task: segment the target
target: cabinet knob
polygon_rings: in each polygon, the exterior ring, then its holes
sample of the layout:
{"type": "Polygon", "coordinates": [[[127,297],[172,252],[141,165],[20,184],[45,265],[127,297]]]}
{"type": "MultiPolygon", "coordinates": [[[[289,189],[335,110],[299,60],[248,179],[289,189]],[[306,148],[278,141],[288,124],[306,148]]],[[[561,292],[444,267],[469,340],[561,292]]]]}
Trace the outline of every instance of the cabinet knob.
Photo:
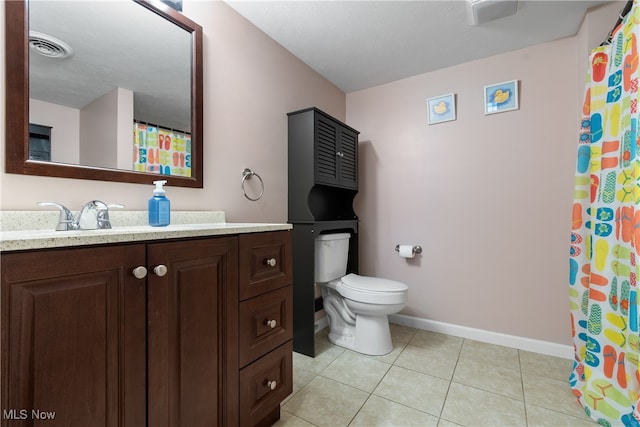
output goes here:
{"type": "Polygon", "coordinates": [[[276,320],[270,319],[272,320],[267,319],[266,321],[265,319],[265,324],[271,328],[275,328],[277,324],[276,320]]]}
{"type": "Polygon", "coordinates": [[[154,274],[155,274],[160,277],[164,276],[166,275],[168,270],[166,266],[161,264],[156,266],[153,269],[154,274]]]}
{"type": "Polygon", "coordinates": [[[265,259],[265,264],[270,265],[268,266],[275,267],[277,263],[277,262],[275,258],[271,258],[266,260],[265,259]]]}
{"type": "Polygon", "coordinates": [[[271,389],[269,390],[275,390],[277,386],[277,382],[274,380],[268,380],[266,385],[271,389]]]}
{"type": "Polygon", "coordinates": [[[132,274],[138,279],[142,279],[146,277],[147,275],[147,269],[143,266],[138,266],[132,270],[132,274]]]}

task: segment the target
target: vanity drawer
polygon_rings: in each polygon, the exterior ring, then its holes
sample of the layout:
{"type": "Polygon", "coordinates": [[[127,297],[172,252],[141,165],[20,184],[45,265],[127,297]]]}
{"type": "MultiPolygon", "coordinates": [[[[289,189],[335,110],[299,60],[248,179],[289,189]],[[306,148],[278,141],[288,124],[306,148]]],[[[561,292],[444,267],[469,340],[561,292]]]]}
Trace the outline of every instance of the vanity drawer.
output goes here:
{"type": "Polygon", "coordinates": [[[288,342],[240,371],[240,426],[253,426],[274,410],[279,408],[280,402],[292,393],[292,340],[288,342]]]}
{"type": "Polygon", "coordinates": [[[261,233],[239,235],[239,265],[244,267],[239,270],[239,297],[241,301],[282,287],[292,283],[291,247],[291,233],[286,231],[261,233]]]}
{"type": "Polygon", "coordinates": [[[293,302],[293,295],[292,285],[282,288],[240,303],[239,314],[239,367],[244,366],[292,338],[293,334],[292,306],[293,302]]]}

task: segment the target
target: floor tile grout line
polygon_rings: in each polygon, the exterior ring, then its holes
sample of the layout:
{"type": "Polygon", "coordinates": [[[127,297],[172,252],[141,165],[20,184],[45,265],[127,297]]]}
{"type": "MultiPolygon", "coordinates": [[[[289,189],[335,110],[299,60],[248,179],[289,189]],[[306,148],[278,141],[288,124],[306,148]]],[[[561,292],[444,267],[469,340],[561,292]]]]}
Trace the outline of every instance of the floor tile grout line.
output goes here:
{"type": "Polygon", "coordinates": [[[365,400],[362,405],[361,405],[353,416],[346,425],[347,427],[351,425],[357,417],[358,415],[362,410],[366,404],[370,399],[372,395],[372,393],[370,393],[365,400]]]}
{"type": "Polygon", "coordinates": [[[459,349],[458,352],[455,365],[450,377],[448,386],[447,387],[447,391],[446,391],[440,412],[438,416],[438,424],[439,424],[442,417],[449,393],[458,364],[460,360],[460,356],[462,352],[462,347],[463,349],[465,339],[463,338],[459,349]]]}
{"type": "Polygon", "coordinates": [[[529,415],[527,409],[526,395],[525,392],[524,381],[522,369],[521,350],[517,349],[518,358],[518,362],[520,374],[520,384],[522,392],[525,420],[525,425],[528,426],[529,424],[529,415]]]}

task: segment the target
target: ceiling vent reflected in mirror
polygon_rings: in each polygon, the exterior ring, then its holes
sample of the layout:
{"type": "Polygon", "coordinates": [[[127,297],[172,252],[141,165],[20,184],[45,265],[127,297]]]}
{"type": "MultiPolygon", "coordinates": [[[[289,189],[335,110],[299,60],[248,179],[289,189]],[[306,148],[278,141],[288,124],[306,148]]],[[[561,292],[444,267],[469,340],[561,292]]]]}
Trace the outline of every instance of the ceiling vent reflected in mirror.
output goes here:
{"type": "Polygon", "coordinates": [[[467,0],[467,16],[469,25],[479,25],[516,14],[517,10],[518,2],[517,0],[467,0]]]}
{"type": "Polygon", "coordinates": [[[182,12],[182,0],[161,0],[161,1],[177,11],[182,12]]]}
{"type": "Polygon", "coordinates": [[[63,59],[71,57],[73,54],[73,49],[66,43],[52,36],[34,31],[29,31],[29,46],[32,51],[40,55],[50,58],[63,59]]]}

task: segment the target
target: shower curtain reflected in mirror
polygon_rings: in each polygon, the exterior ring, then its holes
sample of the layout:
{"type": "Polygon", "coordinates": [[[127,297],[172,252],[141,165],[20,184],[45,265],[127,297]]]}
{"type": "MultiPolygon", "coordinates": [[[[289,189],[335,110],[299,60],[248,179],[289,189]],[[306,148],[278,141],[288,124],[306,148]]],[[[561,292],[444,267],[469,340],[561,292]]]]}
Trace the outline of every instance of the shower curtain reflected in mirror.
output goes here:
{"type": "Polygon", "coordinates": [[[638,154],[638,44],[640,11],[636,0],[631,10],[612,34],[611,43],[595,49],[590,56],[591,65],[586,87],[576,167],[570,259],[570,298],[572,331],[575,354],[574,368],[570,377],[570,386],[588,415],[602,425],[640,426],[638,404],[640,399],[639,324],[636,280],[638,275],[638,258],[640,254],[640,158],[638,154]]]}

